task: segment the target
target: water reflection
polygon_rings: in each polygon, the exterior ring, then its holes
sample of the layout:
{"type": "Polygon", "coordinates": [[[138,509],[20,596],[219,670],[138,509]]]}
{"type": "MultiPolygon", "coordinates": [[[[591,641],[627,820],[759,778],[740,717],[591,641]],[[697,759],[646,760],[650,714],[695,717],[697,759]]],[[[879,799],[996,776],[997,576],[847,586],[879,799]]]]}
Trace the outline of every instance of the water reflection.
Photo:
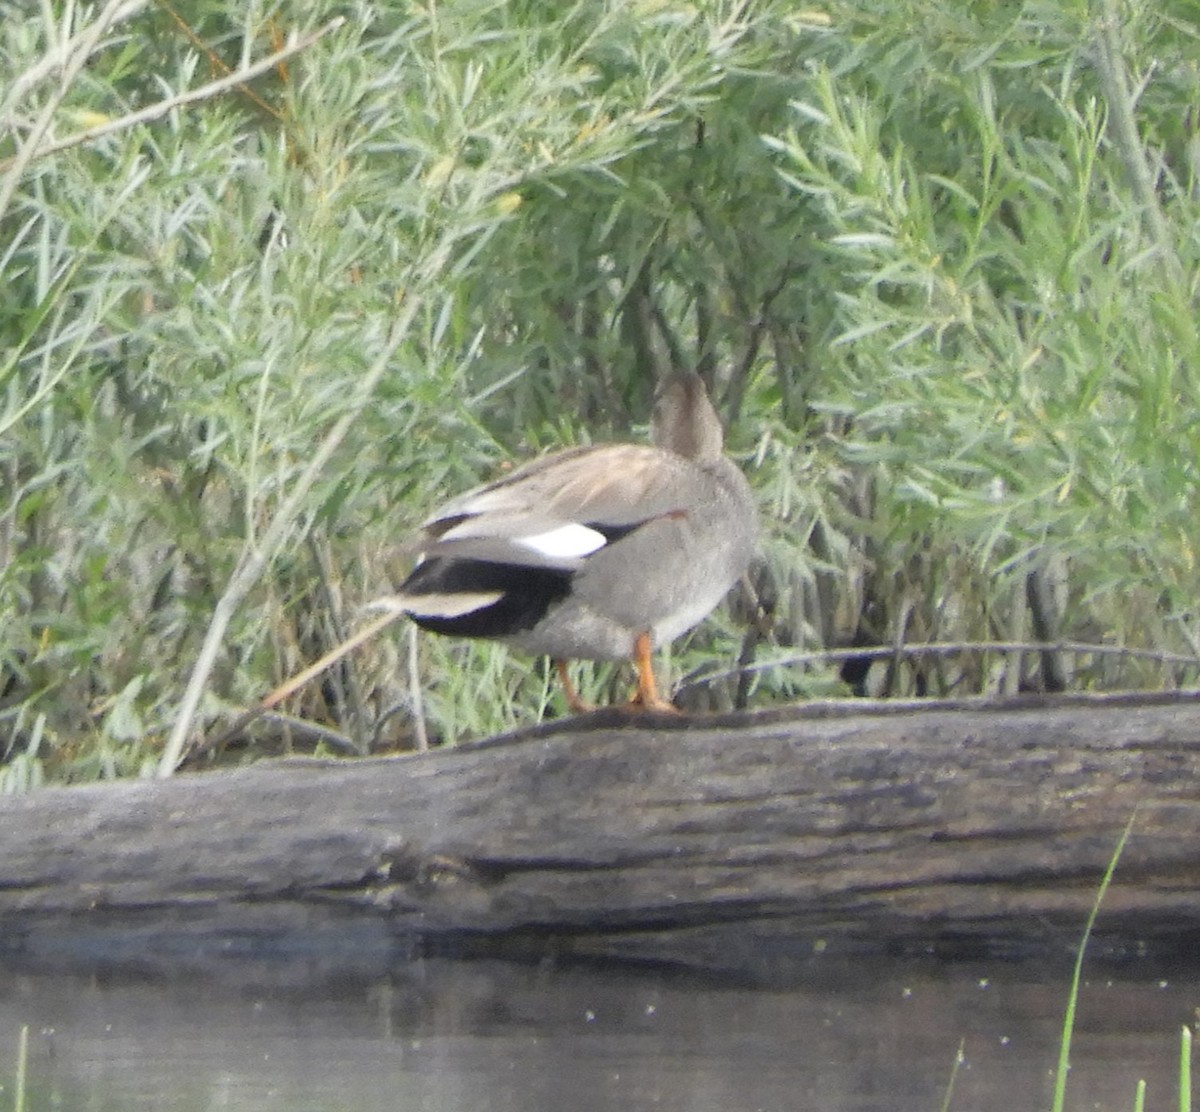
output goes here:
{"type": "MultiPolygon", "coordinates": [[[[721,986],[662,973],[529,967],[493,962],[423,961],[384,981],[335,980],[303,988],[181,979],[140,981],[0,975],[0,1076],[11,1077],[20,1025],[30,1025],[29,1110],[337,1110],[540,1112],[807,1110],[903,1112],[941,1108],[960,1042],[965,1050],[949,1107],[980,1112],[1047,1107],[1069,969],[856,962],[815,968],[811,986],[777,991],[721,986]]],[[[1152,976],[1127,971],[1120,979],[1093,978],[1082,995],[1071,1082],[1071,1107],[1131,1109],[1137,1078],[1150,1082],[1150,1107],[1173,1107],[1180,1030],[1200,1003],[1200,975],[1152,976]]]]}

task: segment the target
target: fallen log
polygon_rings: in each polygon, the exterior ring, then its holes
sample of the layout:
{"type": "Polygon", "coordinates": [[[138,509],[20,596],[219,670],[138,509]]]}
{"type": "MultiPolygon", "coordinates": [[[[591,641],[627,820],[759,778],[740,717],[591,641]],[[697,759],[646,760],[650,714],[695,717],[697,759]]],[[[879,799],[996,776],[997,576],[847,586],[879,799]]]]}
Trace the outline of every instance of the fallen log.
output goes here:
{"type": "Polygon", "coordinates": [[[454,749],[352,761],[291,758],[172,779],[46,789],[0,802],[0,956],[9,966],[194,965],[227,959],[296,960],[379,971],[412,954],[438,952],[654,961],[770,978],[799,976],[816,953],[1067,954],[1073,952],[1101,877],[1127,823],[1132,830],[1098,922],[1095,945],[1113,955],[1193,953],[1200,933],[1200,698],[1192,695],[1021,698],[1004,702],[825,704],[757,714],[683,719],[601,712],[454,749]]]}

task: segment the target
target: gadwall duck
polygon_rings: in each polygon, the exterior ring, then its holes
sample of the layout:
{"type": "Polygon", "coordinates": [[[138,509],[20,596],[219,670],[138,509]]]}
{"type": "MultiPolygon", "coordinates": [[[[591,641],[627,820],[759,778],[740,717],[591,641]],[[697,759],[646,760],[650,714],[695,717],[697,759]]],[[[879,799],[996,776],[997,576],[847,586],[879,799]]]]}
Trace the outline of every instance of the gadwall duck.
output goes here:
{"type": "Polygon", "coordinates": [[[567,679],[566,660],[634,660],[639,677],[633,705],[652,710],[675,709],[657,692],[651,662],[651,650],[673,640],[705,618],[746,570],[754,550],[758,522],[750,487],[738,467],[724,455],[722,427],[698,374],[666,377],[657,391],[652,423],[652,445],[612,444],[572,448],[540,457],[500,479],[450,500],[423,524],[423,554],[393,601],[421,627],[441,634],[494,639],[555,661],[573,711],[587,709],[567,679]]]}

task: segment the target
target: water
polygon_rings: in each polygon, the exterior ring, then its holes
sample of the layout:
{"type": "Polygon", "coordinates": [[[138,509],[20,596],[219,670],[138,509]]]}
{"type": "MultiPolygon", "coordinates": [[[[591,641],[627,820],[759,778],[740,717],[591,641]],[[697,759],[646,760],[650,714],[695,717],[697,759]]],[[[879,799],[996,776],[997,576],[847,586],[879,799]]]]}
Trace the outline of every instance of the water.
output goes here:
{"type": "MultiPolygon", "coordinates": [[[[653,971],[620,971],[441,960],[416,962],[384,980],[325,979],[319,984],[272,984],[270,975],[225,970],[207,978],[156,979],[43,977],[0,972],[0,1078],[12,1078],[21,1024],[30,1025],[27,1110],[286,1110],[290,1112],[606,1112],[616,1110],[901,1112],[939,1110],[954,1076],[949,1108],[973,1112],[1047,1108],[1070,968],[889,962],[815,963],[810,985],[778,991],[724,985],[653,971]]],[[[1148,1109],[1175,1109],[1180,1029],[1195,1020],[1200,998],[1200,971],[1148,972],[1134,965],[1117,975],[1092,976],[1082,992],[1069,1095],[1071,1109],[1131,1109],[1138,1078],[1149,1083],[1148,1109]]],[[[5,1091],[0,1108],[13,1107],[5,1091]]]]}

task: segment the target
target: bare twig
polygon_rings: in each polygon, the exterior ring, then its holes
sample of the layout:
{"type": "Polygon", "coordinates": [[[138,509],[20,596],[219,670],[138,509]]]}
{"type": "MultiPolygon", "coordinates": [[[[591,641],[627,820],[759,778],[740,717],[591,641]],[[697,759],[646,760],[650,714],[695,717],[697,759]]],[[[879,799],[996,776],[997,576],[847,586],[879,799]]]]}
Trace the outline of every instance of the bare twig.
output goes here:
{"type": "MultiPolygon", "coordinates": [[[[158,0],[159,5],[170,17],[197,50],[205,54],[213,71],[228,74],[233,71],[208,44],[204,42],[178,12],[165,0],[158,0]]],[[[282,113],[247,86],[243,86],[240,91],[261,109],[277,119],[282,119],[282,113]]]]}
{"type": "Polygon", "coordinates": [[[176,721],[161,758],[158,770],[160,778],[172,775],[183,754],[202,695],[221,648],[224,635],[236,610],[280,548],[318,477],[367,404],[396,351],[405,339],[422,300],[411,296],[404,303],[386,344],[360,381],[356,396],[315,449],[313,455],[257,544],[248,539],[241,558],[216,606],[206,635],[183,696],[176,721]]]}
{"type": "MultiPolygon", "coordinates": [[[[29,89],[57,71],[65,71],[68,65],[84,51],[82,56],[84,60],[95,52],[100,37],[108,30],[141,11],[149,0],[112,0],[94,22],[69,39],[51,48],[36,63],[14,78],[0,107],[0,134],[12,127],[12,111],[29,89]],[[98,24],[101,28],[99,36],[94,32],[98,24]]],[[[65,80],[62,83],[64,90],[70,81],[65,80]]]]}
{"type": "Polygon", "coordinates": [[[196,763],[208,754],[216,754],[252,722],[260,720],[265,726],[277,728],[279,740],[297,738],[312,745],[324,745],[346,756],[363,756],[354,740],[339,732],[320,723],[275,711],[269,711],[257,706],[253,711],[241,716],[236,728],[230,728],[209,743],[196,746],[181,761],[181,768],[196,763]]]}
{"type": "Polygon", "coordinates": [[[348,756],[362,756],[362,753],[354,740],[338,731],[319,723],[274,711],[270,711],[263,715],[263,723],[268,726],[273,726],[290,737],[294,736],[311,744],[323,744],[348,756]]]}
{"type": "Polygon", "coordinates": [[[407,670],[412,716],[417,750],[423,752],[429,749],[428,735],[424,715],[423,695],[420,680],[418,651],[418,628],[414,623],[409,627],[408,636],[407,670]]]}
{"type": "MultiPolygon", "coordinates": [[[[1033,636],[1039,641],[1046,643],[1052,642],[1059,636],[1061,621],[1055,602],[1051,576],[1052,558],[1043,557],[1025,578],[1026,597],[1033,636]]],[[[1043,688],[1048,691],[1065,691],[1067,686],[1067,670],[1058,652],[1044,652],[1039,654],[1043,688]]]]}
{"type": "MultiPolygon", "coordinates": [[[[725,401],[725,420],[731,425],[741,417],[747,386],[763,340],[769,330],[772,304],[792,280],[793,269],[790,264],[783,268],[777,282],[764,293],[760,303],[751,319],[749,332],[740,358],[730,377],[730,386],[725,401]]],[[[734,284],[731,276],[730,287],[734,284]]]]}
{"type": "Polygon", "coordinates": [[[1135,99],[1122,53],[1118,33],[1120,18],[1118,0],[1105,0],[1102,17],[1097,26],[1097,64],[1105,96],[1113,139],[1127,172],[1134,195],[1141,208],[1164,272],[1171,286],[1178,291],[1183,290],[1184,274],[1167,219],[1163,212],[1135,119],[1135,99]]]}
{"type": "Polygon", "coordinates": [[[862,658],[876,659],[950,655],[968,652],[992,652],[999,653],[1054,652],[1087,655],[1123,656],[1151,660],[1164,664],[1182,664],[1200,668],[1200,656],[1093,643],[1065,641],[1046,642],[1002,641],[969,642],[965,641],[884,645],[817,650],[757,662],[744,668],[740,667],[707,674],[702,678],[707,682],[741,675],[747,672],[760,672],[778,668],[862,658]]]}
{"type": "MultiPolygon", "coordinates": [[[[177,108],[190,103],[211,98],[237,87],[305,49],[344,24],[345,17],[337,17],[316,31],[296,39],[280,50],[256,62],[198,88],[186,91],[137,111],[57,141],[37,146],[32,138],[17,156],[0,162],[0,174],[20,164],[21,171],[31,162],[122,130],[160,118],[177,108]]],[[[7,200],[0,194],[0,202],[7,200]]]]}
{"type": "MultiPolygon", "coordinates": [[[[358,647],[376,636],[384,629],[404,615],[404,611],[395,608],[384,613],[325,654],[315,662],[290,678],[267,695],[257,704],[242,714],[220,734],[199,744],[192,755],[200,752],[216,750],[257,720],[267,714],[282,701],[358,647]]],[[[159,776],[167,775],[160,764],[159,776]]]]}
{"type": "MultiPolygon", "coordinates": [[[[775,668],[856,658],[892,658],[894,664],[907,657],[952,655],[967,652],[988,652],[1007,653],[1048,652],[1124,656],[1200,666],[1200,656],[1077,642],[990,641],[986,642],[949,642],[882,645],[812,651],[777,659],[742,664],[738,667],[697,677],[705,683],[732,677],[746,678],[751,674],[775,668]]],[[[259,704],[244,713],[216,737],[198,745],[192,754],[218,749],[252,723],[267,714],[282,701],[358,647],[373,638],[405,614],[402,606],[387,605],[385,612],[266,696],[259,704]]],[[[409,665],[417,746],[420,751],[428,749],[415,666],[416,629],[413,625],[410,640],[409,665]]],[[[379,600],[384,606],[390,601],[379,600]]]]}
{"type": "Polygon", "coordinates": [[[287,730],[290,735],[295,735],[313,745],[325,745],[348,756],[362,756],[363,754],[354,739],[321,724],[297,717],[276,712],[271,712],[264,716],[264,722],[287,730]]]}
{"type": "MultiPolygon", "coordinates": [[[[1011,588],[1012,594],[1010,612],[1008,616],[1009,628],[1014,640],[1019,642],[1028,639],[1028,602],[1025,583],[1019,582],[1011,588]]],[[[1013,696],[1019,694],[1026,652],[1022,650],[1007,654],[1001,684],[1002,695],[1013,696]]]]}
{"type": "Polygon", "coordinates": [[[89,27],[70,41],[74,49],[63,54],[60,79],[56,88],[47,98],[16,155],[0,163],[0,219],[4,216],[25,170],[32,161],[39,157],[39,145],[73,81],[95,51],[108,29],[125,8],[124,0],[111,0],[89,27]]]}
{"type": "MultiPolygon", "coordinates": [[[[315,536],[309,535],[308,544],[318,571],[318,577],[333,635],[340,643],[347,639],[346,628],[340,594],[335,585],[335,573],[332,556],[327,543],[319,542],[315,536]]],[[[344,673],[344,684],[338,686],[340,704],[339,711],[349,720],[351,732],[361,755],[365,755],[369,750],[366,707],[358,677],[352,668],[347,668],[344,673]]]]}

